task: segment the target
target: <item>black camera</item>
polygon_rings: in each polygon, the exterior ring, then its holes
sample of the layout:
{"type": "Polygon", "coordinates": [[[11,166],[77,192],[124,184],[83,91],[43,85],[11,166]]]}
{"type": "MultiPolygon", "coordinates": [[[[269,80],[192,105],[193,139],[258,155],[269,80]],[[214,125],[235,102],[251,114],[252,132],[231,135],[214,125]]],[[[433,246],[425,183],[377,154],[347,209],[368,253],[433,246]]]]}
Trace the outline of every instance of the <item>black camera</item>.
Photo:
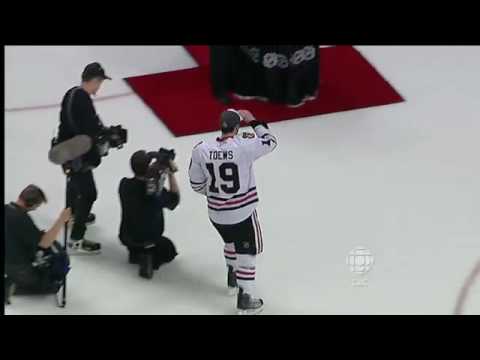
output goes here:
{"type": "Polygon", "coordinates": [[[98,136],[96,142],[101,156],[105,156],[108,155],[108,149],[113,148],[121,149],[127,141],[127,130],[123,128],[120,124],[116,126],[104,127],[98,136]]]}
{"type": "Polygon", "coordinates": [[[164,148],[160,148],[159,152],[148,152],[147,154],[150,160],[149,159],[150,164],[146,173],[147,185],[146,189],[147,195],[159,194],[162,190],[167,174],[166,170],[168,169],[172,173],[177,171],[177,169],[171,166],[170,161],[173,161],[175,158],[175,153],[174,149],[168,150],[164,148]]]}
{"type": "Polygon", "coordinates": [[[170,161],[174,160],[176,155],[174,149],[168,150],[164,148],[160,148],[158,152],[148,152],[147,154],[151,160],[153,159],[157,160],[152,165],[156,163],[158,163],[157,167],[158,166],[163,169],[168,168],[173,172],[175,171],[170,166],[170,161]]]}

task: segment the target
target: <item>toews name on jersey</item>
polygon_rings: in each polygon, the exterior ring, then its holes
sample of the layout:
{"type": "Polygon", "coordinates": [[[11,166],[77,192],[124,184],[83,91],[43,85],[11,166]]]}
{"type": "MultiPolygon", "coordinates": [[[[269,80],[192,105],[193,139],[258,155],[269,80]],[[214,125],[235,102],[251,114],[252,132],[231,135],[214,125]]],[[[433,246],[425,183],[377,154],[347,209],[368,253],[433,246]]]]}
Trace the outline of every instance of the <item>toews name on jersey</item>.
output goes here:
{"type": "Polygon", "coordinates": [[[218,138],[214,141],[202,141],[193,148],[189,171],[190,183],[193,190],[207,197],[208,210],[210,219],[217,224],[236,224],[251,216],[259,201],[253,169],[253,164],[255,160],[273,151],[277,145],[277,138],[271,133],[267,124],[253,120],[251,124],[257,136],[234,136],[218,138]]]}
{"type": "Polygon", "coordinates": [[[211,151],[213,150],[209,151],[210,156],[210,160],[233,160],[234,158],[234,153],[232,150],[228,151],[211,151]]]}

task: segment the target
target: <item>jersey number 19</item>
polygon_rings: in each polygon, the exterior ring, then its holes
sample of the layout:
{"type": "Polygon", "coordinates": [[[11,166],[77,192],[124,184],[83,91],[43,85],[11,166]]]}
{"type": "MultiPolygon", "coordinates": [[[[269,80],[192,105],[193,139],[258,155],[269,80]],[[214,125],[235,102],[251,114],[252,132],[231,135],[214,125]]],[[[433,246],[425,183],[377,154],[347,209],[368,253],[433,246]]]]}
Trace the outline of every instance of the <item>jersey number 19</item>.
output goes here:
{"type": "MultiPolygon", "coordinates": [[[[222,164],[218,167],[218,171],[221,182],[219,185],[223,192],[230,194],[236,193],[240,189],[240,185],[238,168],[237,164],[231,162],[227,162],[222,164]]],[[[209,191],[213,193],[219,193],[219,189],[216,184],[216,174],[215,168],[213,163],[206,163],[206,167],[210,174],[211,182],[209,187],[209,191]]]]}

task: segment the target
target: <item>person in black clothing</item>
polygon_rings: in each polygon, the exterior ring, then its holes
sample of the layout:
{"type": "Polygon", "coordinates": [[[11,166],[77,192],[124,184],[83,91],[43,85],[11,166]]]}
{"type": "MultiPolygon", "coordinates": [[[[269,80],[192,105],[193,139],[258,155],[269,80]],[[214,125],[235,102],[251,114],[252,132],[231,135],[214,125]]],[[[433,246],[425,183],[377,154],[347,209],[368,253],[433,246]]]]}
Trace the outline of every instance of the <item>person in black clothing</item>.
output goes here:
{"type": "Polygon", "coordinates": [[[77,135],[84,134],[91,137],[94,145],[89,152],[78,160],[82,163],[74,169],[70,169],[67,191],[67,205],[71,207],[74,218],[74,223],[69,242],[69,249],[72,254],[79,253],[87,253],[94,254],[100,252],[101,245],[96,242],[84,239],[87,225],[95,222],[95,216],[91,211],[93,205],[97,198],[97,191],[92,170],[100,165],[102,153],[100,148],[95,144],[95,140],[104,128],[103,124],[96,112],[91,97],[96,94],[105,79],[111,80],[99,63],[93,63],[86,66],[82,74],[82,82],[80,86],[69,89],[62,100],[59,129],[57,141],[62,142],[70,139],[77,135]]]}
{"type": "MultiPolygon", "coordinates": [[[[318,96],[319,80],[319,50],[318,45],[276,45],[274,46],[263,46],[259,47],[263,74],[261,90],[263,94],[270,102],[284,104],[292,108],[298,107],[303,105],[308,101],[314,100],[318,96]]],[[[253,54],[256,47],[247,47],[247,52],[253,54]]]]}
{"type": "Polygon", "coordinates": [[[233,67],[234,55],[236,48],[235,46],[210,46],[210,70],[212,93],[216,99],[225,104],[229,104],[231,101],[228,94],[232,91],[233,72],[233,67]]]}
{"type": "Polygon", "coordinates": [[[27,212],[36,210],[43,203],[47,202],[46,196],[41,189],[34,185],[28,185],[21,193],[16,201],[5,205],[5,273],[8,284],[15,284],[15,293],[34,294],[56,293],[62,284],[69,265],[68,256],[63,251],[56,239],[65,222],[70,220],[71,212],[69,208],[63,210],[51,229],[45,232],[38,229],[27,212]]]}
{"type": "Polygon", "coordinates": [[[318,45],[243,45],[241,46],[210,46],[210,55],[211,84],[213,95],[220,101],[227,105],[230,101],[229,95],[231,92],[236,99],[247,100],[255,99],[284,105],[294,108],[304,105],[308,101],[314,100],[318,96],[319,82],[319,52],[318,45]]]}
{"type": "MultiPolygon", "coordinates": [[[[149,278],[146,261],[150,256],[153,261],[153,269],[157,270],[163,264],[171,261],[176,257],[177,252],[171,240],[163,236],[164,230],[164,222],[163,207],[173,211],[179,203],[180,197],[178,185],[174,174],[167,168],[162,175],[158,187],[159,191],[152,194],[147,194],[147,172],[152,159],[145,151],[141,150],[134,153],[129,161],[135,176],[131,178],[122,178],[119,187],[119,194],[122,210],[119,236],[120,242],[128,248],[130,264],[140,264],[140,276],[149,278]],[[162,186],[166,176],[169,181],[169,190],[162,186]]],[[[170,168],[176,169],[174,162],[170,160],[170,168]]]]}

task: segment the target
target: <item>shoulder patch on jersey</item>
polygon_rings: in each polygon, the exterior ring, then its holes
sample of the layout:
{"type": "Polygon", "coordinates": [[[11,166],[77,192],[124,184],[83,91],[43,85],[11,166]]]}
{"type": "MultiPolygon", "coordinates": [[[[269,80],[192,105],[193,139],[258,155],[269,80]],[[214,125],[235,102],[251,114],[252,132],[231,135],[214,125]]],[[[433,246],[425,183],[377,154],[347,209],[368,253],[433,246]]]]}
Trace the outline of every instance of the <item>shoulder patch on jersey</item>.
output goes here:
{"type": "Polygon", "coordinates": [[[193,149],[194,149],[203,143],[203,141],[200,142],[193,147],[193,149]]]}
{"type": "Polygon", "coordinates": [[[246,139],[250,139],[255,138],[255,134],[253,133],[248,132],[244,132],[242,135],[242,138],[246,139]]]}

